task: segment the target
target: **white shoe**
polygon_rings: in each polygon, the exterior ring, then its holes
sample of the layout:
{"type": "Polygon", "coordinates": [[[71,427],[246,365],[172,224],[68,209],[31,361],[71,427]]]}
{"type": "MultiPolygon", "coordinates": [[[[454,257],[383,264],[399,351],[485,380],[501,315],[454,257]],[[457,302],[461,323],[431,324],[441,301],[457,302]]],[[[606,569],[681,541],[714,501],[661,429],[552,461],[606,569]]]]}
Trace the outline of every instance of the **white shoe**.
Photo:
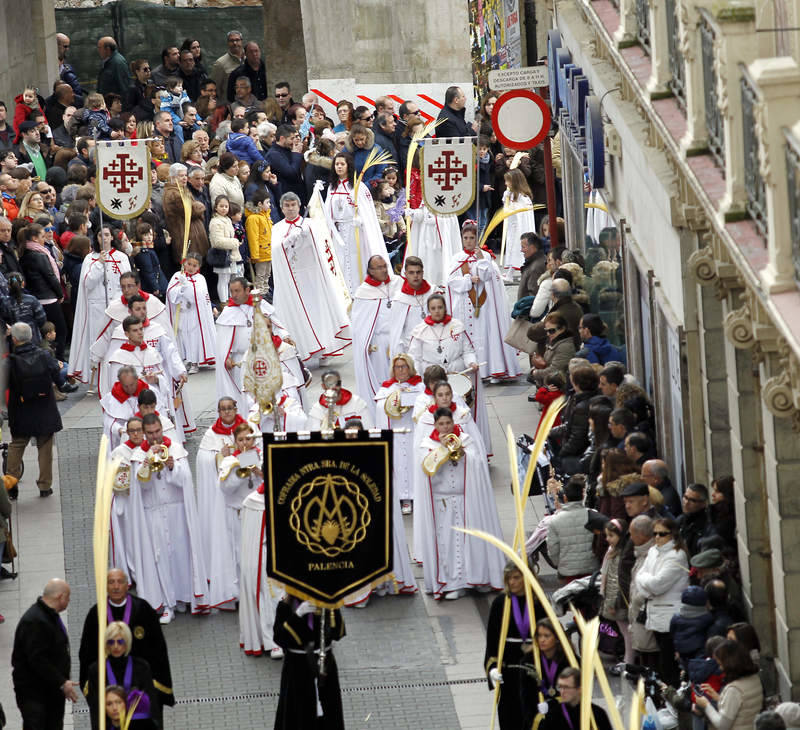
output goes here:
{"type": "Polygon", "coordinates": [[[281,660],[284,656],[284,651],[279,647],[275,647],[270,652],[270,658],[274,660],[281,660]]]}
{"type": "Polygon", "coordinates": [[[177,603],[175,607],[175,611],[178,613],[186,613],[187,609],[187,605],[186,602],[181,601],[177,601],[177,603]]]}
{"type": "Polygon", "coordinates": [[[189,363],[187,369],[187,374],[192,375],[190,374],[195,374],[199,372],[199,368],[197,364],[195,363],[189,363]]]}
{"type": "Polygon", "coordinates": [[[462,590],[456,590],[445,593],[444,598],[446,600],[456,600],[462,597],[462,590]]]}
{"type": "Polygon", "coordinates": [[[164,610],[159,620],[160,624],[164,625],[169,624],[173,620],[175,616],[174,611],[168,607],[164,609],[164,610]]]}

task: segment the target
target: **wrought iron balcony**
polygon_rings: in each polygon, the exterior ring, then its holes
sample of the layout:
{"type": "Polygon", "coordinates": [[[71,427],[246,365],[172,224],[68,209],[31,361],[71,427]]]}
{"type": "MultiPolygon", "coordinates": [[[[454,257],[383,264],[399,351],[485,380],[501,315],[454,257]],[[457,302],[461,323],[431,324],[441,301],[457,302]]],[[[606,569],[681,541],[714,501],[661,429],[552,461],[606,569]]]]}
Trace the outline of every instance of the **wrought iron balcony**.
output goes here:
{"type": "Polygon", "coordinates": [[[636,37],[645,53],[651,55],[650,29],[650,7],[649,0],[635,0],[636,32],[636,37]]]}
{"type": "Polygon", "coordinates": [[[765,183],[761,172],[759,148],[759,135],[763,125],[756,120],[756,109],[758,102],[757,94],[754,86],[748,75],[745,67],[741,66],[742,74],[741,83],[743,148],[744,152],[744,183],[746,194],[745,208],[761,234],[766,238],[768,234],[768,225],[765,183]]]}
{"type": "Polygon", "coordinates": [[[677,4],[675,0],[664,0],[665,4],[669,65],[671,76],[668,85],[681,109],[686,112],[685,66],[685,62],[680,47],[678,19],[676,15],[677,4]]]}
{"type": "Polygon", "coordinates": [[[785,129],[786,139],[786,165],[790,228],[792,245],[792,258],[796,279],[800,284],[800,140],[797,140],[791,132],[785,129]]]}
{"type": "Polygon", "coordinates": [[[718,74],[715,65],[715,54],[714,47],[716,32],[705,13],[701,13],[700,33],[703,82],[705,101],[704,109],[705,125],[708,137],[708,145],[710,153],[724,175],[726,166],[725,161],[725,130],[724,121],[720,107],[718,89],[718,74]]]}

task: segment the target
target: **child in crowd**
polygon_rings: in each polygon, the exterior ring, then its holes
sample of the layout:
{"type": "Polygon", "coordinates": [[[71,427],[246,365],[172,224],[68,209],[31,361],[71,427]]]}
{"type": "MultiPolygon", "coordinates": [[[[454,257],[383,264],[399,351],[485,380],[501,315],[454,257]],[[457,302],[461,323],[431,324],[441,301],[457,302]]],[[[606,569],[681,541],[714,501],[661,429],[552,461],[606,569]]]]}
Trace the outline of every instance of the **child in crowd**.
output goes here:
{"type": "Polygon", "coordinates": [[[492,185],[492,159],[490,147],[491,143],[488,137],[480,136],[478,146],[478,179],[479,191],[476,198],[475,207],[471,212],[471,216],[478,222],[478,230],[482,233],[488,222],[488,215],[492,205],[492,193],[495,189],[492,185]]]}
{"type": "Polygon", "coordinates": [[[254,285],[263,294],[268,294],[272,262],[271,243],[272,225],[270,195],[266,189],[258,189],[253,196],[250,204],[256,209],[248,214],[245,221],[246,234],[249,247],[250,260],[254,269],[254,285]]]}
{"type": "Polygon", "coordinates": [[[397,167],[390,165],[384,169],[382,181],[388,183],[392,188],[395,196],[395,200],[397,199],[397,195],[403,187],[400,181],[397,167]]]}
{"type": "Polygon", "coordinates": [[[230,202],[228,214],[233,224],[234,232],[234,236],[239,243],[239,252],[243,269],[246,275],[252,280],[250,252],[246,231],[243,222],[242,224],[243,212],[242,208],[238,203],[230,202]]]}
{"type": "Polygon", "coordinates": [[[38,100],[38,88],[28,83],[24,88],[22,93],[15,97],[15,108],[13,122],[13,127],[15,134],[14,143],[18,145],[21,141],[19,126],[22,122],[27,120],[32,111],[37,110],[45,114],[38,100]]]}
{"type": "MultiPolygon", "coordinates": [[[[66,399],[66,393],[77,391],[77,385],[67,383],[67,377],[68,363],[57,359],[60,370],[57,383],[54,386],[54,393],[57,401],[62,401],[66,399]]],[[[41,327],[42,338],[40,346],[55,357],[55,343],[57,336],[55,324],[47,320],[41,327]]]]}
{"type": "Polygon", "coordinates": [[[106,108],[104,99],[102,95],[98,93],[92,93],[87,96],[87,101],[88,113],[86,117],[86,122],[90,136],[95,136],[95,130],[99,139],[112,139],[112,130],[109,124],[110,117],[106,108]]]}
{"type": "MultiPolygon", "coordinates": [[[[535,395],[536,402],[540,404],[541,409],[541,415],[536,431],[544,420],[551,403],[564,394],[565,386],[565,379],[563,373],[556,371],[547,373],[544,378],[544,385],[538,389],[535,395]]],[[[556,418],[553,425],[556,426],[560,424],[560,413],[556,418]]]]}
{"type": "Polygon", "coordinates": [[[713,617],[707,607],[707,598],[705,590],[701,586],[693,585],[684,589],[681,595],[681,604],[678,612],[673,615],[670,624],[670,632],[675,650],[680,657],[682,667],[687,670],[689,660],[702,655],[708,630],[713,622],[713,617]]]}
{"type": "Polygon", "coordinates": [[[533,209],[532,194],[524,174],[520,169],[514,168],[505,173],[504,178],[506,189],[503,195],[503,206],[506,211],[523,210],[510,216],[504,221],[505,255],[503,263],[505,277],[508,281],[514,276],[518,276],[524,259],[519,242],[523,233],[534,231],[536,224],[533,209]]]}
{"type": "Polygon", "coordinates": [[[405,232],[405,222],[402,216],[402,210],[398,215],[395,211],[397,196],[395,190],[389,181],[383,180],[378,182],[374,197],[374,205],[383,236],[386,241],[394,241],[401,233],[405,232]]]}
{"type": "MultiPolygon", "coordinates": [[[[600,591],[603,598],[600,610],[601,620],[616,622],[620,636],[627,638],[628,632],[627,607],[624,602],[624,598],[620,591],[618,576],[618,569],[622,553],[628,538],[627,524],[624,519],[614,518],[606,523],[604,528],[606,541],[608,546],[602,561],[600,591]]],[[[629,646],[630,642],[626,639],[625,646],[629,646]]]]}
{"type": "Polygon", "coordinates": [[[160,103],[160,111],[169,111],[172,117],[174,130],[175,135],[180,139],[182,145],[184,141],[184,133],[181,124],[183,117],[183,104],[190,101],[188,94],[184,91],[182,80],[177,77],[171,76],[166,79],[165,83],[166,89],[161,91],[158,96],[160,103]]]}
{"type": "Polygon", "coordinates": [[[154,233],[152,225],[140,219],[137,223],[135,233],[136,237],[132,254],[133,262],[140,275],[142,288],[145,292],[153,294],[163,300],[166,292],[167,282],[164,272],[161,268],[158,256],[154,248],[154,233]]]}

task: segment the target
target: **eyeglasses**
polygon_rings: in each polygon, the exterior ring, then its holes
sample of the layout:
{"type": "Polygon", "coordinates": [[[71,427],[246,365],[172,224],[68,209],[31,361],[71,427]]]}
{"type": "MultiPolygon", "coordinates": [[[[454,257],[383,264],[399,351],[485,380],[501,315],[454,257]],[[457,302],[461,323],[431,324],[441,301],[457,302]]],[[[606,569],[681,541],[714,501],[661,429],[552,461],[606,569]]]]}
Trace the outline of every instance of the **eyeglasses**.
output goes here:
{"type": "Polygon", "coordinates": [[[653,534],[655,536],[662,537],[666,537],[671,535],[672,534],[668,531],[655,531],[654,529],[653,534]]]}
{"type": "Polygon", "coordinates": [[[127,643],[125,638],[119,637],[120,638],[110,639],[106,640],[107,646],[115,646],[113,645],[122,646],[126,646],[127,643]]]}
{"type": "Polygon", "coordinates": [[[289,94],[287,93],[278,93],[276,92],[275,96],[278,98],[284,98],[289,96],[289,94]]]}
{"type": "Polygon", "coordinates": [[[374,118],[374,114],[371,114],[367,116],[362,116],[360,119],[360,121],[369,121],[373,119],[374,118]]]}
{"type": "Polygon", "coordinates": [[[566,690],[576,689],[576,686],[572,685],[567,685],[559,683],[556,686],[557,690],[561,691],[566,690]]]}
{"type": "Polygon", "coordinates": [[[546,328],[545,331],[546,334],[553,334],[557,332],[559,330],[555,328],[546,328]]]}
{"type": "Polygon", "coordinates": [[[148,66],[144,67],[142,67],[141,66],[140,71],[149,72],[151,71],[151,68],[148,66]]]}

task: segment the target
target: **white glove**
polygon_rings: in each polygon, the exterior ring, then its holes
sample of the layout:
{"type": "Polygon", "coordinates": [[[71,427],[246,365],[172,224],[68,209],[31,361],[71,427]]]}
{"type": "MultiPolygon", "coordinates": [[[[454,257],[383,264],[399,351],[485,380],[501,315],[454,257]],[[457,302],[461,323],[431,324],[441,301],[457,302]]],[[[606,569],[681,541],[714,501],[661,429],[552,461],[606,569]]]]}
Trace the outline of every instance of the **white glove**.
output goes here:
{"type": "Polygon", "coordinates": [[[357,228],[362,228],[363,226],[363,222],[360,216],[357,215],[353,217],[353,225],[357,228]]]}
{"type": "Polygon", "coordinates": [[[426,209],[424,205],[418,208],[411,211],[411,218],[413,223],[419,223],[424,221],[426,209]]]}
{"type": "Polygon", "coordinates": [[[314,612],[316,610],[316,606],[308,601],[305,601],[299,605],[295,612],[297,616],[302,617],[309,614],[314,612]]]}
{"type": "Polygon", "coordinates": [[[539,714],[546,715],[549,709],[549,704],[546,702],[540,702],[537,706],[537,710],[539,714]]]}
{"type": "Polygon", "coordinates": [[[503,684],[503,677],[501,671],[497,667],[493,667],[489,672],[489,677],[494,684],[503,684]]]}

